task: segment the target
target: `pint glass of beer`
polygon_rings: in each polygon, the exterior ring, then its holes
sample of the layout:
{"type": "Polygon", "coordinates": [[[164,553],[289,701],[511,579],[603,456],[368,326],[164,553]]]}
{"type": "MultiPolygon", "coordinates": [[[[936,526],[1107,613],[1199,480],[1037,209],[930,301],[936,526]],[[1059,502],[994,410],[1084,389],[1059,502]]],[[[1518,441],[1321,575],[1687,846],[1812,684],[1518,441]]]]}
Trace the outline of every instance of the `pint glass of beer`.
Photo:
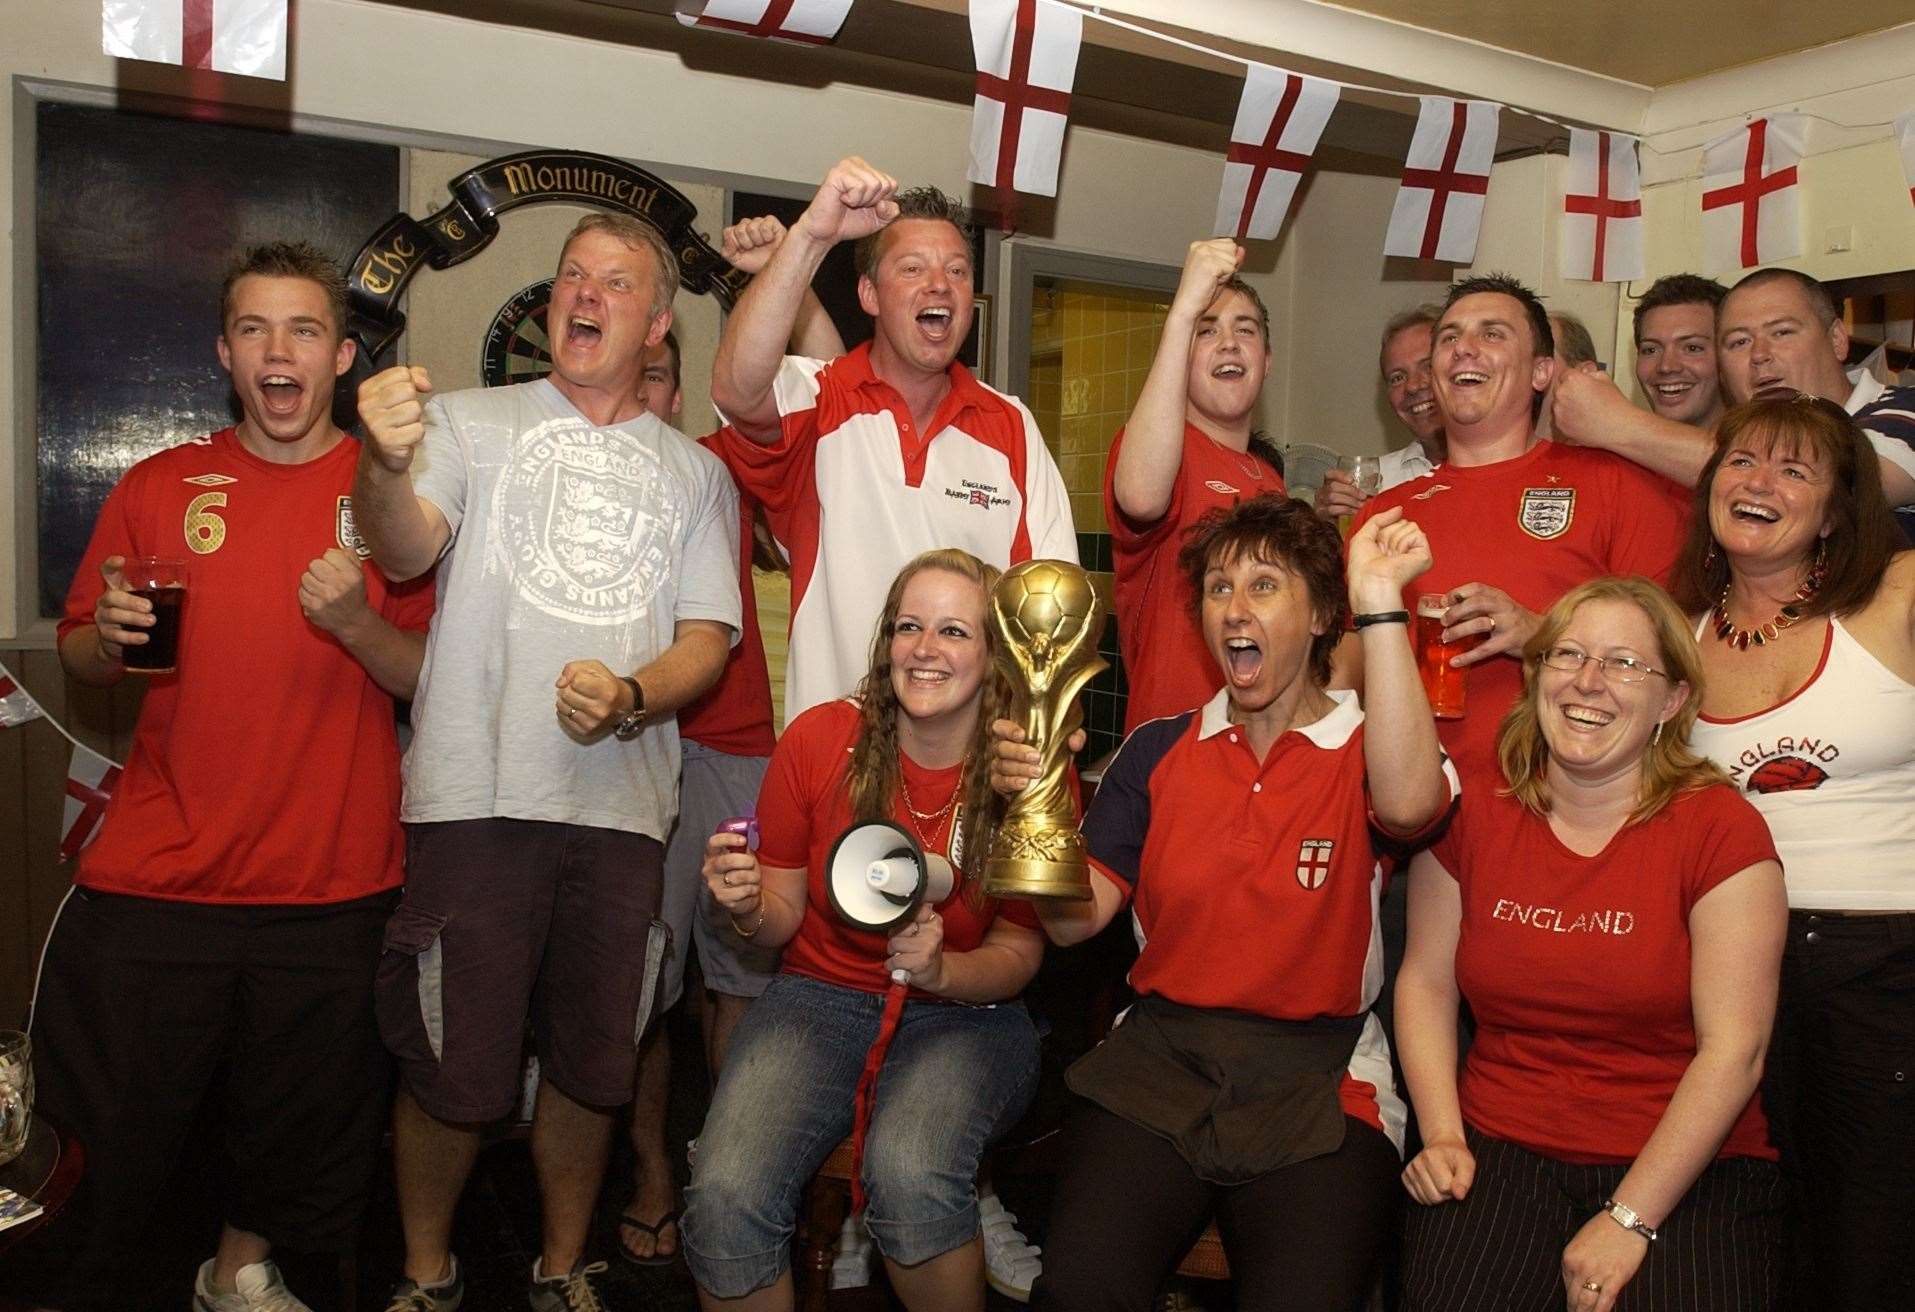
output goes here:
{"type": "Polygon", "coordinates": [[[1442,639],[1448,603],[1446,594],[1422,594],[1417,597],[1415,620],[1415,647],[1421,676],[1435,719],[1462,719],[1465,712],[1465,681],[1467,671],[1450,667],[1450,659],[1479,645],[1485,635],[1473,634],[1445,644],[1442,639]]]}
{"type": "Polygon", "coordinates": [[[122,661],[128,671],[145,674],[171,673],[177,669],[182,617],[187,581],[186,563],[183,559],[162,557],[134,557],[126,560],[121,571],[125,589],[149,601],[152,606],[155,623],[145,631],[149,640],[144,644],[129,644],[124,647],[122,661]]]}

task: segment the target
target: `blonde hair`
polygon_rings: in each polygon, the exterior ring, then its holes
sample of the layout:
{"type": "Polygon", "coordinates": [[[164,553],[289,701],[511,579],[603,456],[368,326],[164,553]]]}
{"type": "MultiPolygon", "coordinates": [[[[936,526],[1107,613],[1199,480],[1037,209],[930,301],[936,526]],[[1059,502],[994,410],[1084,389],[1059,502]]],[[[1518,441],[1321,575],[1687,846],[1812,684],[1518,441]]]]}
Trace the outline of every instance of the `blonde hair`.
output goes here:
{"type": "MultiPolygon", "coordinates": [[[[949,548],[924,552],[905,565],[890,585],[872,643],[869,665],[858,689],[861,723],[845,779],[854,821],[891,820],[901,779],[897,726],[900,705],[892,681],[891,645],[905,589],[917,573],[940,569],[971,581],[982,590],[987,608],[1001,571],[962,550],[949,548]]],[[[959,868],[966,877],[980,875],[1004,803],[989,783],[990,724],[1005,713],[1010,694],[995,665],[996,629],[986,618],[979,634],[986,663],[976,722],[958,786],[963,810],[959,868]]],[[[967,888],[967,901],[980,905],[972,886],[967,888]]]]}
{"type": "Polygon", "coordinates": [[[648,223],[628,215],[608,212],[593,212],[582,217],[568,234],[561,248],[560,263],[562,267],[565,253],[576,239],[590,232],[605,232],[619,240],[629,249],[649,251],[654,263],[653,292],[650,316],[654,318],[672,305],[680,285],[680,272],[676,257],[658,230],[648,223]]]}
{"type": "Polygon", "coordinates": [[[1685,615],[1658,585],[1640,576],[1598,578],[1571,590],[1552,607],[1523,651],[1524,691],[1505,717],[1498,739],[1498,759],[1508,787],[1504,790],[1537,815],[1547,815],[1552,805],[1546,776],[1550,753],[1537,716],[1537,694],[1543,654],[1558,642],[1578,608],[1591,601],[1619,601],[1633,605],[1651,622],[1659,651],[1648,654],[1673,682],[1687,684],[1690,694],[1643,751],[1639,798],[1627,821],[1636,824],[1655,815],[1678,794],[1728,781],[1724,771],[1689,748],[1688,738],[1699,711],[1703,689],[1701,659],[1685,615]]]}

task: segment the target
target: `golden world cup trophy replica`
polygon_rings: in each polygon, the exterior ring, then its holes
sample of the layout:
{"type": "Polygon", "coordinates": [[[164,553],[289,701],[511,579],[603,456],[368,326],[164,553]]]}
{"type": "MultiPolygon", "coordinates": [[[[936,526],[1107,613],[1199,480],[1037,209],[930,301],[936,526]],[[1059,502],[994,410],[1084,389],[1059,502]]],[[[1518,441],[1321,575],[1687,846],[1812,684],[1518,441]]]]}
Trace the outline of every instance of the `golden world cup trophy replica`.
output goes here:
{"type": "Polygon", "coordinates": [[[1030,560],[1003,573],[992,597],[991,620],[999,637],[996,661],[1013,694],[1008,718],[1021,725],[1026,743],[1040,752],[1040,775],[1012,800],[993,841],[984,876],[984,892],[991,897],[1085,899],[1091,896],[1088,861],[1067,776],[1070,738],[1083,720],[1076,694],[1109,664],[1097,654],[1105,619],[1104,604],[1080,566],[1059,560],[1030,560]]]}

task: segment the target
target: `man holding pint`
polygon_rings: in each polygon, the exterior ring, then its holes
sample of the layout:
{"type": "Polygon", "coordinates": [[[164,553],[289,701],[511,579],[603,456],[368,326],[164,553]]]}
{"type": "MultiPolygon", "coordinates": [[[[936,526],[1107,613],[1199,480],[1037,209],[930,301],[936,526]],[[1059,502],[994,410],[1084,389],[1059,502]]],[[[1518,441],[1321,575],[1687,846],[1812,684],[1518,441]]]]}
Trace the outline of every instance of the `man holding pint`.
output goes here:
{"type": "Polygon", "coordinates": [[[141,1273],[125,1260],[165,1201],[160,1195],[209,1090],[223,1083],[228,1189],[218,1250],[197,1272],[195,1312],[301,1312],[269,1256],[275,1247],[326,1251],[351,1243],[374,1168],[389,1068],[374,1022],[372,991],[379,942],[402,876],[393,702],[413,695],[433,600],[429,585],[394,587],[363,561],[349,497],[359,447],[330,422],[335,380],[354,356],[342,333],[347,289],[335,264],[309,245],[279,243],[248,251],[225,279],[217,350],[243,414],[238,425],[159,453],[133,466],[106,500],[58,632],[62,665],[78,683],[113,685],[158,647],[172,645],[171,671],[151,673],[131,753],[95,840],[85,848],[45,950],[31,1024],[40,1104],[85,1146],[85,1173],[73,1203],[46,1231],[47,1273],[9,1270],[7,1288],[72,1312],[134,1307],[141,1273]],[[138,557],[162,557],[186,584],[174,634],[163,633],[138,557]]]}
{"type": "Polygon", "coordinates": [[[397,366],[362,385],[359,410],[370,435],[354,493],[373,558],[394,578],[416,577],[441,558],[439,602],[415,711],[404,798],[409,863],[405,897],[387,931],[378,985],[381,1030],[402,1068],[393,1130],[406,1268],[391,1305],[409,1312],[450,1312],[463,1298],[463,1277],[450,1245],[454,1208],[477,1153],[482,1128],[515,1106],[528,1013],[541,1063],[532,1145],[543,1200],[543,1251],[531,1269],[530,1306],[552,1312],[601,1307],[583,1251],[617,1109],[633,1097],[637,1044],[665,943],[650,930],[660,905],[662,848],[676,809],[680,748],[673,714],[716,681],[740,627],[737,496],[722,463],[648,412],[641,392],[646,354],[668,331],[678,266],[653,228],[627,217],[595,213],[580,221],[562,249],[548,319],[554,372],[538,382],[432,398],[424,369],[397,366]]]}

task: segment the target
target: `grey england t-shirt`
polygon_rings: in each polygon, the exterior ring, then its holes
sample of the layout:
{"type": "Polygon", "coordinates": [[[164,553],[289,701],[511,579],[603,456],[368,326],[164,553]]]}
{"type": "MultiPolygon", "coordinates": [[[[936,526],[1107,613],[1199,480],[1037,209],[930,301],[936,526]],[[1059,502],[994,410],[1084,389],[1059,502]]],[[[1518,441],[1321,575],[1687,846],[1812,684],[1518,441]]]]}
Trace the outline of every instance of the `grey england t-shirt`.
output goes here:
{"type": "Polygon", "coordinates": [[[730,625],[735,643],[741,620],[737,498],[720,460],[650,414],[607,428],[591,424],[548,379],[526,384],[451,393],[427,405],[422,467],[415,467],[414,490],[442,510],[453,533],[437,578],[437,603],[412,714],[415,736],[406,757],[403,820],[429,822],[498,816],[613,828],[664,838],[676,813],[680,748],[674,716],[651,722],[632,742],[575,740],[557,722],[555,683],[567,662],[596,658],[618,675],[631,674],[670,647],[677,620],[710,620],[730,625]]]}

